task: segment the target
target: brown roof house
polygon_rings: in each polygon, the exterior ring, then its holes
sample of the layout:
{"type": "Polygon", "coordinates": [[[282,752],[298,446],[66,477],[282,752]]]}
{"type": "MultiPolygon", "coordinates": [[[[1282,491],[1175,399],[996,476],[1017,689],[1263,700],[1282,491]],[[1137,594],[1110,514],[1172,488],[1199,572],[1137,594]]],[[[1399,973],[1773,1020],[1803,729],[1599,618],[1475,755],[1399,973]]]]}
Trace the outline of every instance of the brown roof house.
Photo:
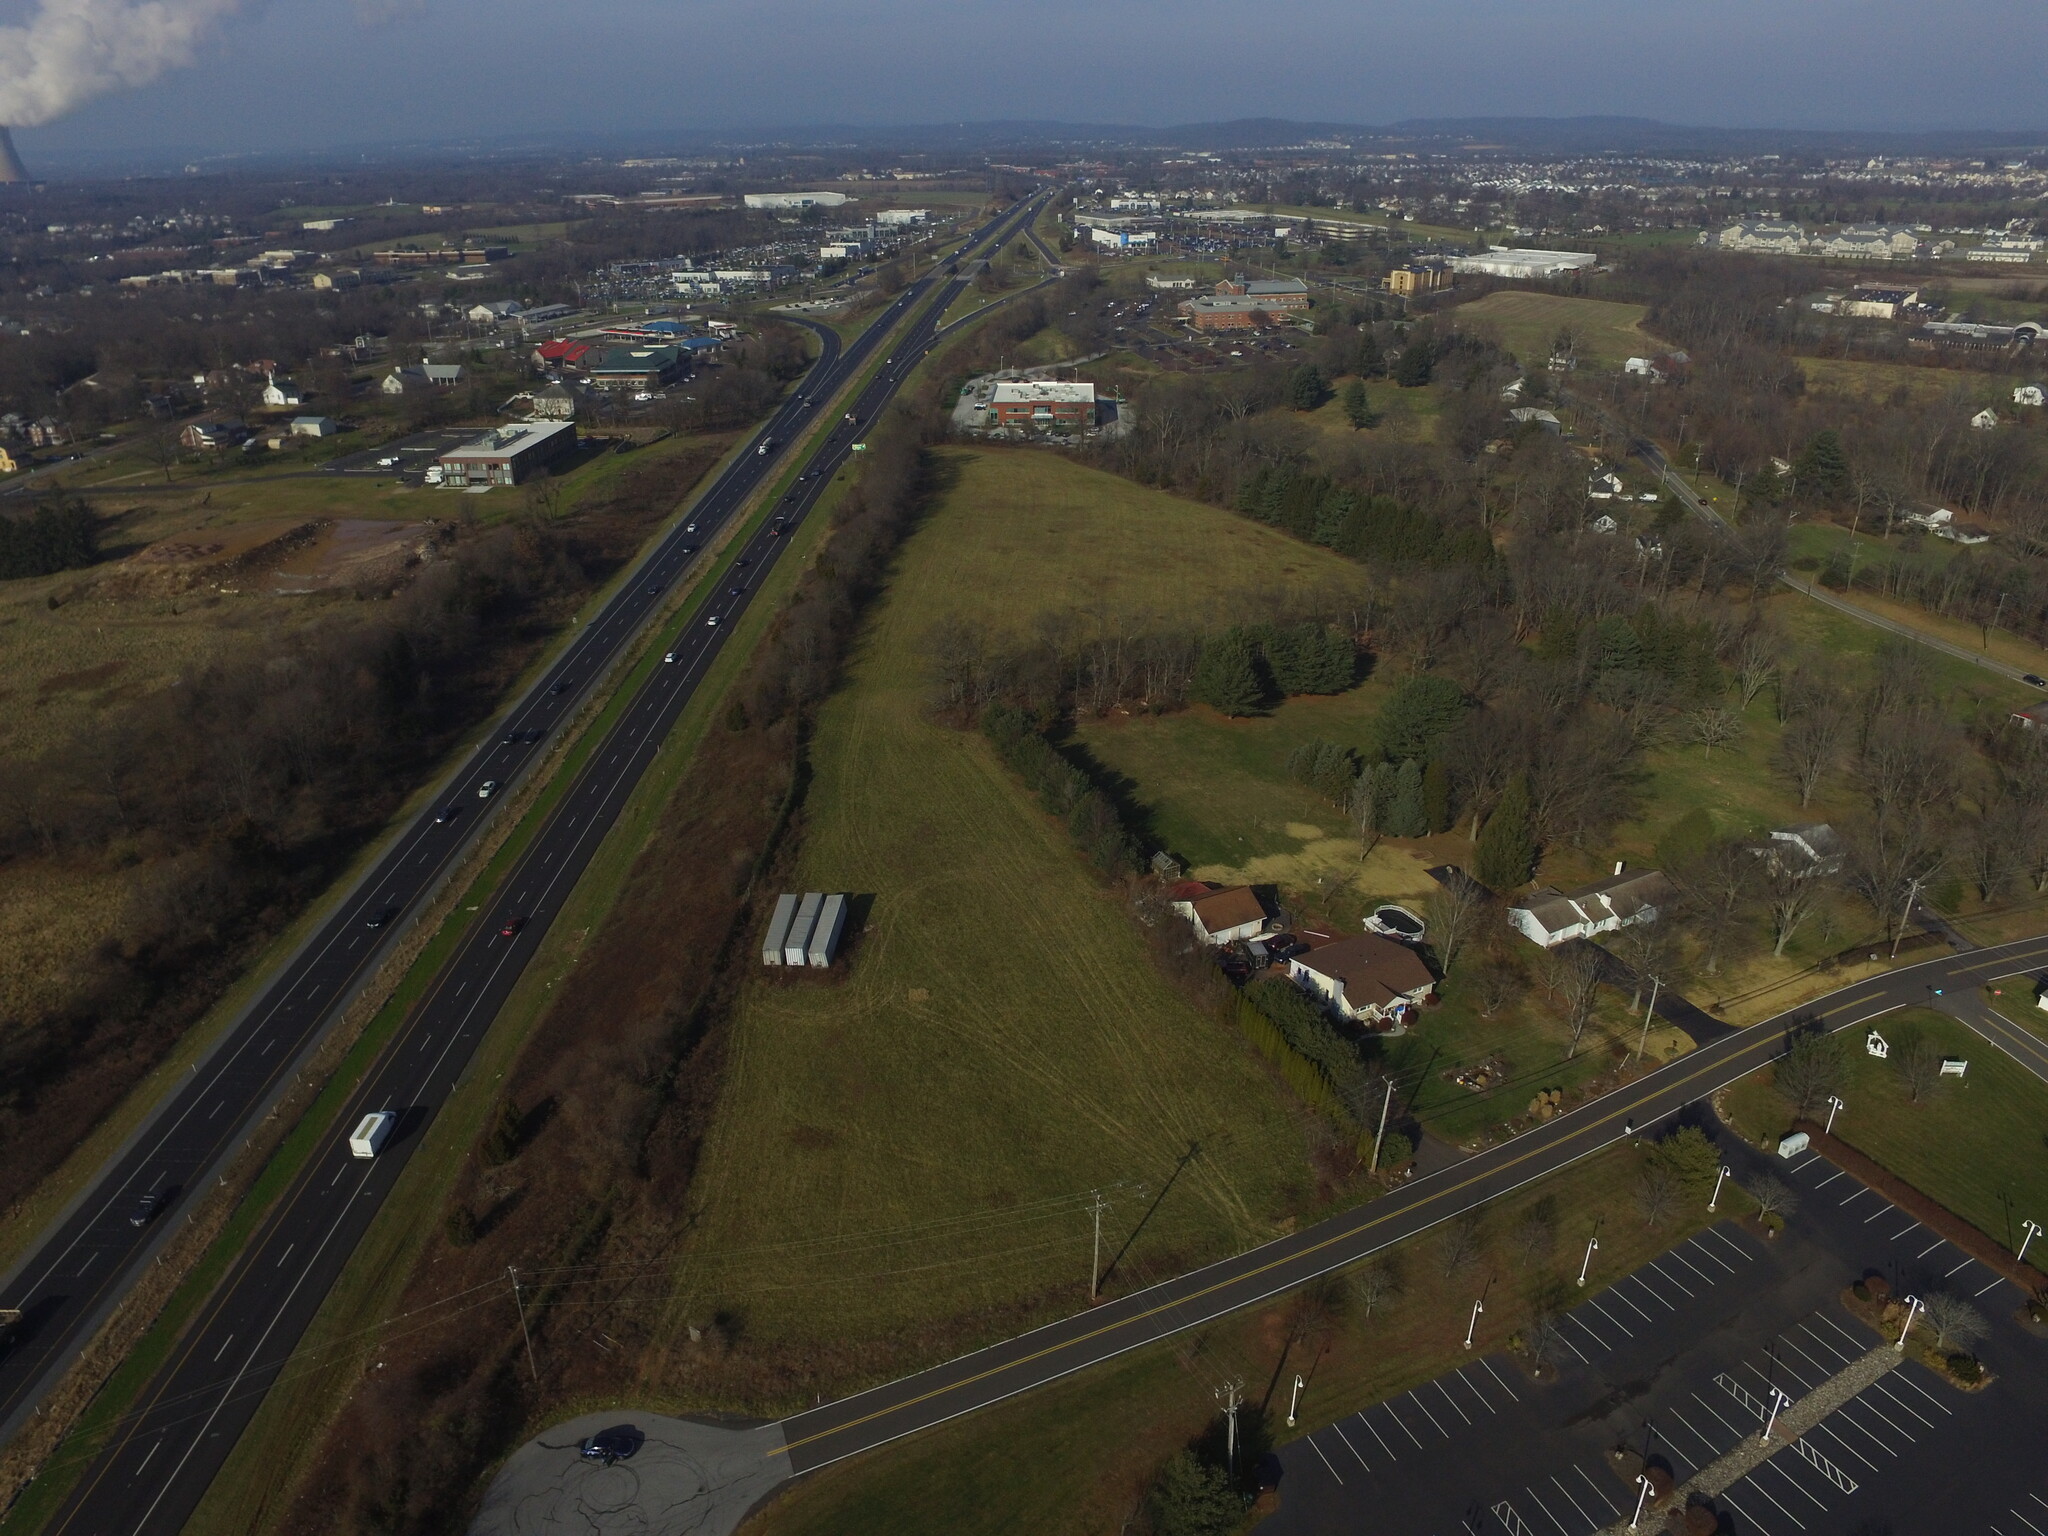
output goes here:
{"type": "Polygon", "coordinates": [[[1225,946],[1240,939],[1252,939],[1264,932],[1270,920],[1263,904],[1251,887],[1241,885],[1208,890],[1200,893],[1189,891],[1173,902],[1174,910],[1191,921],[1202,941],[1215,946],[1225,946]]]}
{"type": "Polygon", "coordinates": [[[1374,933],[1341,939],[1288,960],[1289,977],[1304,990],[1319,997],[1344,1018],[1389,1029],[1404,1028],[1413,1009],[1432,993],[1437,980],[1413,949],[1374,933]]]}
{"type": "Polygon", "coordinates": [[[1509,922],[1522,934],[1547,949],[1575,938],[1588,938],[1639,922],[1654,922],[1676,893],[1667,878],[1655,870],[1624,873],[1618,864],[1614,876],[1568,893],[1545,887],[1508,909],[1509,922]]]}

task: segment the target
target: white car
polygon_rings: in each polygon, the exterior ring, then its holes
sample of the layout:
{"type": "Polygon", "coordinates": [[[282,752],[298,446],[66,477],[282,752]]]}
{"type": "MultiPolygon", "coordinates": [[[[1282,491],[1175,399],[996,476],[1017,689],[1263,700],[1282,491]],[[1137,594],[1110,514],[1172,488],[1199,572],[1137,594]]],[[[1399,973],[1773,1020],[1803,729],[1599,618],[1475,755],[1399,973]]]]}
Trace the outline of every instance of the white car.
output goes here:
{"type": "Polygon", "coordinates": [[[381,458],[377,461],[378,467],[388,468],[397,466],[401,462],[399,458],[395,456],[389,456],[381,458]]]}
{"type": "Polygon", "coordinates": [[[707,626],[712,627],[716,627],[719,622],[719,617],[715,614],[708,617],[706,621],[707,626]]]}
{"type": "Polygon", "coordinates": [[[664,654],[663,659],[664,664],[674,664],[678,659],[678,653],[674,651],[670,651],[664,654]]]}
{"type": "Polygon", "coordinates": [[[499,786],[497,780],[485,780],[479,787],[477,791],[477,798],[486,800],[492,797],[496,792],[499,786]]]}

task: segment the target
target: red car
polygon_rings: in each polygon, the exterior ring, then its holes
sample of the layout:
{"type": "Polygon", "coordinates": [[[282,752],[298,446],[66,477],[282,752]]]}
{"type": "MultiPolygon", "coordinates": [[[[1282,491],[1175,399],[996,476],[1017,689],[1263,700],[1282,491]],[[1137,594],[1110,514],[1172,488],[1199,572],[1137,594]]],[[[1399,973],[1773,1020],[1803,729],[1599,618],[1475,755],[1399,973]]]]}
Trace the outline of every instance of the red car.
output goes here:
{"type": "Polygon", "coordinates": [[[508,938],[514,937],[520,931],[524,924],[524,918],[515,916],[507,920],[501,929],[501,936],[508,938]]]}

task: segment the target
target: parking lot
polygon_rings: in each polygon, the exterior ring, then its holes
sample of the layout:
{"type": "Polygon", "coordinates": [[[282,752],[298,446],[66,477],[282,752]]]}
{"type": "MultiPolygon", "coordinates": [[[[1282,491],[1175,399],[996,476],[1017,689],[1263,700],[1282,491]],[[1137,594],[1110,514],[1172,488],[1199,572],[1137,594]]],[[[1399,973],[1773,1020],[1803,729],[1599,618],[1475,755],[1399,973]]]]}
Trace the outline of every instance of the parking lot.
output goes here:
{"type": "Polygon", "coordinates": [[[322,473],[396,478],[411,484],[421,484],[425,470],[451,449],[476,440],[485,433],[486,428],[468,427],[457,429],[440,429],[416,434],[355,453],[335,458],[320,466],[322,473]],[[388,459],[398,460],[396,464],[383,463],[388,459]]]}
{"type": "MultiPolygon", "coordinates": [[[[1875,1536],[1967,1532],[2004,1536],[2048,1536],[2048,1472],[2037,1452],[2048,1427],[2048,1345],[2015,1322],[2019,1291],[1823,1160],[1810,1156],[1770,1168],[1798,1190],[1802,1202],[1786,1234],[1772,1241],[1730,1222],[1703,1231],[1564,1314],[1558,1377],[1539,1384],[1507,1356],[1479,1358],[1411,1392],[1324,1426],[1281,1449],[1281,1507],[1261,1531],[1419,1536],[1589,1536],[1634,1514],[1633,1461],[1616,1466],[1615,1447],[1667,1466],[1679,1484],[1761,1430],[1778,1392],[1797,1401],[1879,1342],[1836,1301],[1841,1288],[1868,1269],[1884,1273],[1903,1295],[1939,1289],[1974,1300],[1993,1328],[1978,1351],[1997,1378],[1982,1392],[1962,1393],[1910,1362],[1890,1372],[1712,1500],[1733,1536],[1875,1536]]],[[[1729,1148],[1737,1170],[1762,1171],[1762,1160],[1729,1148]]]]}

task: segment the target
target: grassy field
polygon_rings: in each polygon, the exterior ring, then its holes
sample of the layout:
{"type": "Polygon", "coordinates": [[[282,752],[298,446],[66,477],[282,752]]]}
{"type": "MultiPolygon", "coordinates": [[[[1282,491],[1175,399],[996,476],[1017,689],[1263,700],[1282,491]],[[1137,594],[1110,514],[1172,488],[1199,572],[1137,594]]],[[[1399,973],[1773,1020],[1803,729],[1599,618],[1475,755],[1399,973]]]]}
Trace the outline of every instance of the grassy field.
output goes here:
{"type": "Polygon", "coordinates": [[[1667,349],[1668,345],[1640,328],[1645,306],[1633,304],[1522,291],[1499,290],[1449,312],[1455,324],[1467,328],[1482,322],[1497,331],[1503,344],[1527,367],[1541,367],[1552,351],[1554,338],[1567,327],[1578,337],[1578,355],[1582,362],[1615,369],[1629,356],[1653,355],[1667,349]]]}
{"type": "MultiPolygon", "coordinates": [[[[2048,1128],[2048,1087],[1958,1021],[1924,1007],[1891,1012],[1873,1023],[1895,1049],[1916,1031],[1943,1054],[1969,1061],[1967,1077],[1947,1080],[1918,1104],[1911,1102],[1892,1061],[1870,1057],[1862,1048],[1860,1030],[1848,1042],[1848,1077],[1833,1132],[1935,1200],[2016,1251],[2020,1237],[2018,1223],[2048,1210],[2048,1162],[2042,1155],[2044,1128],[2048,1128]]],[[[1782,1131],[1792,1115],[1767,1070],[1744,1080],[1726,1094],[1727,1109],[1737,1127],[1754,1141],[1782,1131]]]]}
{"type": "Polygon", "coordinates": [[[1972,410],[1988,403],[2008,415],[2013,385],[2024,381],[2018,376],[1862,360],[1800,356],[1795,361],[1807,380],[1809,391],[1817,395],[1836,395],[1870,401],[1895,401],[1925,405],[1937,403],[1952,395],[1968,404],[1972,410]]]}
{"type": "Polygon", "coordinates": [[[1159,1464],[1209,1428],[1216,1382],[1235,1375],[1246,1384],[1248,1402],[1279,1441],[1306,1434],[1470,1361],[1460,1345],[1472,1297],[1488,1271],[1497,1275],[1475,1347],[1496,1350],[1536,1306],[1595,1293],[1704,1224],[1704,1196],[1664,1227],[1648,1228],[1634,1206],[1635,1153],[1616,1148],[1486,1208],[1480,1226],[1488,1256],[1471,1270],[1447,1278],[1435,1234],[1395,1249],[1392,1263],[1407,1278],[1401,1294],[1369,1315],[1343,1297],[1320,1324],[1287,1298],[806,1478],[743,1526],[744,1536],[870,1536],[945,1532],[949,1536],[1029,1530],[1052,1536],[1125,1530],[1159,1464]],[[1544,1203],[1558,1218],[1552,1252],[1523,1265],[1500,1240],[1527,1212],[1544,1203]],[[1603,1222],[1587,1293],[1570,1285],[1588,1230],[1603,1222]],[[1308,1379],[1296,1430],[1284,1428],[1288,1383],[1297,1368],[1308,1379]]]}
{"type": "Polygon", "coordinates": [[[1252,561],[1271,574],[1315,562],[1269,531],[1030,452],[944,455],[954,485],[908,548],[848,683],[820,719],[799,887],[861,892],[850,970],[844,979],[764,974],[741,1001],[728,1082],[698,1175],[701,1222],[678,1267],[673,1328],[740,1306],[756,1339],[849,1338],[972,1309],[1019,1304],[1085,1281],[1087,1224],[1078,1204],[1092,1186],[1145,1180],[1155,1193],[1193,1142],[1202,1144],[1129,1260],[1139,1272],[1242,1246],[1275,1232],[1303,1170],[1301,1135],[1231,1031],[1188,1007],[1159,980],[1131,923],[977,737],[927,720],[921,641],[939,619],[962,614],[1022,632],[1054,603],[1098,616],[1182,600],[1226,603],[1252,561]],[[1210,518],[1221,558],[1178,557],[1165,529],[1210,518]]]}

